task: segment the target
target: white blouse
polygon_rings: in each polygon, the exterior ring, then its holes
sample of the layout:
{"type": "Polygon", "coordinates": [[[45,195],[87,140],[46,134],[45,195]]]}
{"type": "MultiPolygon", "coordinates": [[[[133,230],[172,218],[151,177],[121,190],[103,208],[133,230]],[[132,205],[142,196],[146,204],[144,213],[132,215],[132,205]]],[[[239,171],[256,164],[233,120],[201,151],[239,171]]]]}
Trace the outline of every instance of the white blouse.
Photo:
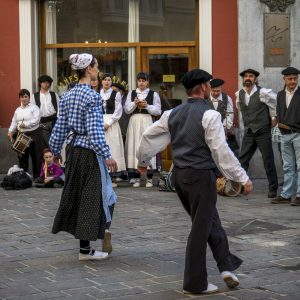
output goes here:
{"type": "MultiPolygon", "coordinates": [[[[121,118],[123,110],[122,105],[122,98],[120,93],[118,91],[115,98],[115,108],[114,112],[108,120],[107,124],[110,126],[116,122],[121,118]]],[[[106,103],[107,101],[110,97],[112,92],[112,88],[110,88],[106,91],[103,89],[101,89],[100,94],[103,102],[103,106],[105,114],[106,114],[106,103]]]]}
{"type": "Polygon", "coordinates": [[[41,116],[40,110],[38,106],[34,104],[30,103],[25,107],[21,106],[17,108],[12,119],[12,121],[10,127],[8,131],[14,133],[17,129],[21,132],[25,132],[32,131],[38,128],[41,116]],[[25,128],[21,128],[19,127],[22,122],[26,126],[25,128]]]}
{"type": "MultiPolygon", "coordinates": [[[[147,105],[145,109],[153,116],[157,116],[161,115],[161,102],[158,93],[154,92],[153,99],[153,105],[147,105]]],[[[128,114],[130,114],[136,109],[137,105],[133,102],[135,101],[131,101],[131,97],[132,91],[130,91],[127,96],[127,98],[124,107],[124,111],[128,114]]],[[[136,91],[138,99],[144,100],[147,96],[150,90],[149,88],[144,89],[146,90],[140,91],[137,87],[136,91]]]]}

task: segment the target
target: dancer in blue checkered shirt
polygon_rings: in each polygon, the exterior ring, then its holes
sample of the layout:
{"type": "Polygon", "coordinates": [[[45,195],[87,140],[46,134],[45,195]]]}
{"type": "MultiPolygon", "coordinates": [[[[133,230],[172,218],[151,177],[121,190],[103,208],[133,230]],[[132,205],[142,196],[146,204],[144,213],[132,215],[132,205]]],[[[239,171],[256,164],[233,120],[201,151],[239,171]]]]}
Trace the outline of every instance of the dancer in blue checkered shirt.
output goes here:
{"type": "Polygon", "coordinates": [[[112,189],[109,177],[108,170],[113,172],[117,170],[117,163],[111,158],[109,146],[105,142],[101,96],[90,88],[91,80],[97,78],[99,72],[97,60],[90,54],[83,54],[72,54],[69,59],[72,69],[76,71],[79,80],[78,84],[64,95],[60,102],[59,116],[50,139],[50,146],[55,156],[59,158],[63,143],[68,135],[67,157],[65,174],[66,178],[59,208],[55,217],[52,232],[67,231],[80,241],[80,247],[79,260],[88,260],[103,259],[108,256],[108,252],[91,250],[90,240],[104,239],[107,226],[111,220],[110,210],[116,201],[116,196],[112,189]]]}

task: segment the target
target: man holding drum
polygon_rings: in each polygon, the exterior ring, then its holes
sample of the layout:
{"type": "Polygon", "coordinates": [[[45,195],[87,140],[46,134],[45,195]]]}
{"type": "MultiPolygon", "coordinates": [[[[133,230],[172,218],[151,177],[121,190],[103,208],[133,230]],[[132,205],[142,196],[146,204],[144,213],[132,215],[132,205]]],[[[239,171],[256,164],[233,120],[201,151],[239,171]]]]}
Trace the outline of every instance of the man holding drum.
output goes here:
{"type": "Polygon", "coordinates": [[[188,96],[187,101],[181,105],[164,113],[161,118],[145,131],[141,140],[137,156],[139,163],[139,172],[144,173],[154,154],[163,150],[171,141],[174,167],[175,189],[184,208],[191,217],[192,223],[191,231],[187,242],[185,268],[183,287],[184,293],[198,294],[215,292],[219,287],[207,282],[206,259],[206,248],[208,243],[224,280],[229,288],[235,288],[239,283],[238,279],[233,272],[241,265],[242,260],[230,253],[226,234],[221,224],[216,205],[217,196],[215,175],[213,169],[217,166],[222,173],[229,179],[243,184],[245,193],[251,192],[253,188],[251,181],[230,149],[226,141],[220,113],[212,109],[207,101],[210,91],[209,79],[213,78],[210,74],[200,69],[195,69],[185,74],[182,81],[188,96]]]}
{"type": "Polygon", "coordinates": [[[18,157],[19,161],[19,166],[24,169],[27,173],[29,168],[28,166],[29,156],[30,154],[32,161],[32,170],[34,179],[39,177],[39,169],[41,165],[42,159],[42,152],[45,147],[42,136],[42,131],[39,125],[40,119],[41,117],[39,108],[34,104],[30,103],[30,92],[26,89],[21,89],[19,93],[19,97],[21,104],[16,110],[12,119],[10,127],[8,131],[8,136],[12,142],[17,137],[16,133],[21,134],[21,132],[33,140],[29,145],[24,154],[19,153],[18,157]]]}

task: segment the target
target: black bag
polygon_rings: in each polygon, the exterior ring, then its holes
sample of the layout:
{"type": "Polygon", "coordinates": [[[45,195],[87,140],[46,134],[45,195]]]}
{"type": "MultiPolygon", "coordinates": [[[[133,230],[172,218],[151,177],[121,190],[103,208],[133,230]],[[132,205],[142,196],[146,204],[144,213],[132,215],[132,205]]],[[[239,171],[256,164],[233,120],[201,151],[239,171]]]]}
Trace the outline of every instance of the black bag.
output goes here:
{"type": "Polygon", "coordinates": [[[18,190],[25,189],[32,186],[32,181],[30,177],[26,172],[22,171],[18,171],[8,175],[6,175],[1,183],[1,187],[2,187],[6,190],[12,190],[14,189],[18,190]]]}

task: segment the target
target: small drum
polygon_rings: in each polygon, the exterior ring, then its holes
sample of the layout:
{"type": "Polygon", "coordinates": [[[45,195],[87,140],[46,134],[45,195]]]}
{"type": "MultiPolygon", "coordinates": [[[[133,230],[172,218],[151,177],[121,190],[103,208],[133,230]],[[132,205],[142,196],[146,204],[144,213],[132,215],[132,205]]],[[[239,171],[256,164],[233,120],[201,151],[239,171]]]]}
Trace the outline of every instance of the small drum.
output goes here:
{"type": "Polygon", "coordinates": [[[26,149],[29,147],[32,140],[31,138],[23,133],[19,133],[17,136],[16,140],[13,142],[12,146],[12,150],[17,152],[19,156],[25,154],[26,149]]]}
{"type": "Polygon", "coordinates": [[[242,186],[240,183],[232,181],[223,177],[218,177],[216,181],[216,186],[218,194],[225,196],[233,197],[238,196],[241,192],[242,186]]]}

